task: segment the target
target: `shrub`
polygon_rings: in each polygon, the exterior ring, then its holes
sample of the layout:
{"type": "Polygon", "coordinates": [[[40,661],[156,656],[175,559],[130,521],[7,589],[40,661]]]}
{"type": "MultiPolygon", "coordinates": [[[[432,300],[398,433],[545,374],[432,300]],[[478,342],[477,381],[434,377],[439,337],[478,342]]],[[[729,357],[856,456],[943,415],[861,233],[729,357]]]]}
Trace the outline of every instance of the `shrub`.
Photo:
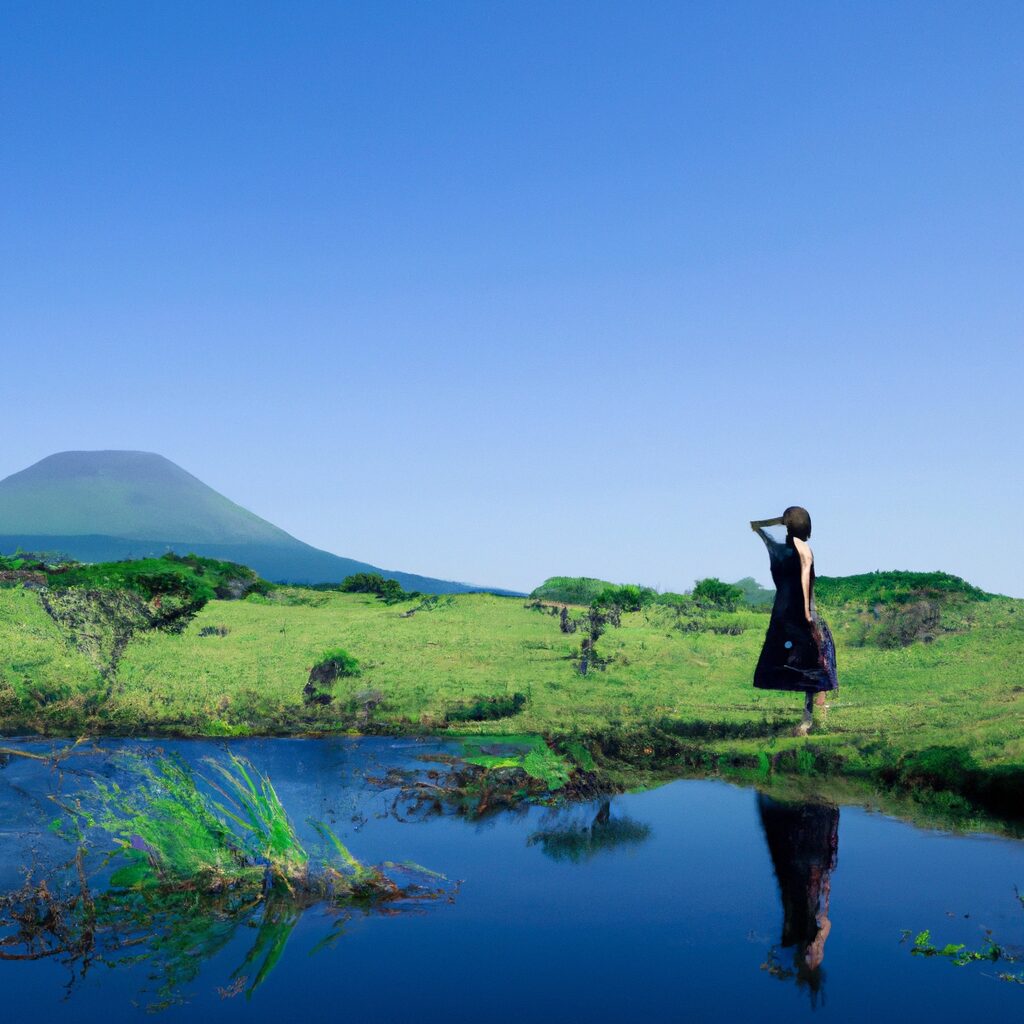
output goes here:
{"type": "Polygon", "coordinates": [[[339,591],[354,593],[369,593],[374,595],[385,604],[394,604],[419,596],[419,592],[405,592],[396,579],[386,579],[379,574],[371,573],[358,573],[346,577],[338,587],[339,591]]]}
{"type": "Polygon", "coordinates": [[[700,607],[717,609],[730,612],[735,611],[743,596],[743,591],[737,586],[725,583],[714,577],[697,581],[692,594],[694,600],[700,607]]]}
{"type": "Polygon", "coordinates": [[[562,603],[587,605],[594,601],[606,588],[615,586],[609,582],[595,578],[554,576],[548,579],[530,594],[530,598],[562,603]]]}
{"type": "Polygon", "coordinates": [[[358,660],[344,649],[339,647],[324,652],[316,664],[315,668],[323,669],[334,672],[336,678],[347,676],[356,676],[361,675],[358,660]]]}
{"type": "Polygon", "coordinates": [[[341,648],[335,648],[324,652],[311,670],[303,691],[305,704],[328,704],[334,699],[331,695],[322,691],[320,687],[329,688],[340,678],[360,676],[361,672],[357,659],[341,648]]]}
{"type": "Polygon", "coordinates": [[[472,722],[486,721],[509,717],[518,714],[527,703],[526,695],[518,693],[493,697],[479,696],[472,698],[470,702],[457,705],[447,711],[445,717],[447,722],[472,722]]]}
{"type": "Polygon", "coordinates": [[[651,588],[630,584],[618,586],[610,585],[605,587],[591,603],[595,606],[601,608],[616,606],[622,611],[627,612],[639,611],[643,606],[655,603],[658,594],[651,588]]]}
{"type": "Polygon", "coordinates": [[[994,596],[953,575],[942,572],[875,571],[871,573],[842,577],[818,576],[815,582],[815,594],[819,601],[832,604],[853,603],[864,605],[910,603],[926,598],[959,596],[963,600],[988,601],[994,596]]]}

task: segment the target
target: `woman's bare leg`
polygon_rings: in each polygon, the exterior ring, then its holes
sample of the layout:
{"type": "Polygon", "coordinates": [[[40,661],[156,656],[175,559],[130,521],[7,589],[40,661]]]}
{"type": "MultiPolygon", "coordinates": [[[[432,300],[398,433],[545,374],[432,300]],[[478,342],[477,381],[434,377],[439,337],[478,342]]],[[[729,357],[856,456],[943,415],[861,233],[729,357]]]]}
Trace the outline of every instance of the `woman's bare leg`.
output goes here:
{"type": "Polygon", "coordinates": [[[797,729],[797,735],[806,735],[810,732],[813,722],[814,693],[808,692],[805,697],[803,716],[800,726],[797,729]]]}

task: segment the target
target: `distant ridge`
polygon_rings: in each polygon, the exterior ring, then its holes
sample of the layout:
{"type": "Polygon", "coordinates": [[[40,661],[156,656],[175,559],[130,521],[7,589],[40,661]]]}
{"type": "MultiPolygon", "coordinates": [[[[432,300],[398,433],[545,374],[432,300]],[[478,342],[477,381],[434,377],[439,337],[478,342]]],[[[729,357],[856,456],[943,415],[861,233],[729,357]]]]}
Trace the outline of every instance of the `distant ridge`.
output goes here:
{"type": "Polygon", "coordinates": [[[168,550],[223,558],[247,564],[268,579],[281,582],[316,583],[336,582],[355,572],[377,572],[397,580],[404,588],[430,593],[454,593],[492,589],[381,568],[314,548],[233,502],[163,456],[143,451],[70,451],[54,454],[0,481],[0,550],[57,551],[82,561],[104,561],[160,555],[168,550]]]}

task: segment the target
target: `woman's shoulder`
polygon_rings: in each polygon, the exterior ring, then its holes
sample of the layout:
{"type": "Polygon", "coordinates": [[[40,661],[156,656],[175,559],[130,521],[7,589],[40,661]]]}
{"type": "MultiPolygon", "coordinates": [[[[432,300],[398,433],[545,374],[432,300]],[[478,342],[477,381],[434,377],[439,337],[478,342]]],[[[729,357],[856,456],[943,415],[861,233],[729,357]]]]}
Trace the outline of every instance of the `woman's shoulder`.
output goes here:
{"type": "Polygon", "coordinates": [[[805,541],[799,538],[794,537],[792,541],[794,549],[800,557],[801,561],[811,563],[813,562],[813,552],[809,544],[805,541]]]}

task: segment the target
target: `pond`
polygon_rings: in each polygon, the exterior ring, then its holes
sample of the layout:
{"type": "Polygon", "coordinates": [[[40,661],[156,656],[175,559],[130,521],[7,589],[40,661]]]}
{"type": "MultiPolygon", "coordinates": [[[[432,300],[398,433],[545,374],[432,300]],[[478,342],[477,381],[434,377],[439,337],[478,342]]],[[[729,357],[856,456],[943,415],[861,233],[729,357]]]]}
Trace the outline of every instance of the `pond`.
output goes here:
{"type": "MultiPolygon", "coordinates": [[[[653,790],[558,807],[522,806],[474,819],[435,799],[418,800],[455,748],[441,741],[369,739],[104,742],[54,763],[15,756],[0,760],[0,894],[19,891],[29,867],[56,901],[60,872],[74,885],[74,846],[49,827],[79,792],[95,791],[94,778],[133,786],[124,755],[172,753],[191,766],[230,751],[267,775],[306,845],[317,844],[311,818],[325,823],[363,863],[414,862],[447,877],[418,890],[436,897],[342,907],[318,900],[291,907],[186,901],[110,945],[90,933],[90,953],[25,942],[25,928],[56,930],[37,902],[32,922],[6,920],[0,931],[0,993],[10,1020],[48,1020],[71,1013],[77,1022],[126,1020],[158,1010],[167,1020],[473,1022],[671,1020],[789,1021],[812,1014],[822,1020],[1016,1018],[1024,1011],[1024,985],[999,975],[1023,976],[1024,933],[1024,842],[988,835],[964,836],[922,829],[857,806],[788,802],[718,781],[680,780],[653,790]],[[1005,956],[957,965],[950,956],[914,955],[915,936],[927,929],[931,947],[962,943],[972,952],[1002,946],[1005,956]]],[[[91,835],[90,901],[110,882],[100,842],[91,835]]],[[[24,753],[47,753],[65,743],[4,741],[24,753]]]]}

